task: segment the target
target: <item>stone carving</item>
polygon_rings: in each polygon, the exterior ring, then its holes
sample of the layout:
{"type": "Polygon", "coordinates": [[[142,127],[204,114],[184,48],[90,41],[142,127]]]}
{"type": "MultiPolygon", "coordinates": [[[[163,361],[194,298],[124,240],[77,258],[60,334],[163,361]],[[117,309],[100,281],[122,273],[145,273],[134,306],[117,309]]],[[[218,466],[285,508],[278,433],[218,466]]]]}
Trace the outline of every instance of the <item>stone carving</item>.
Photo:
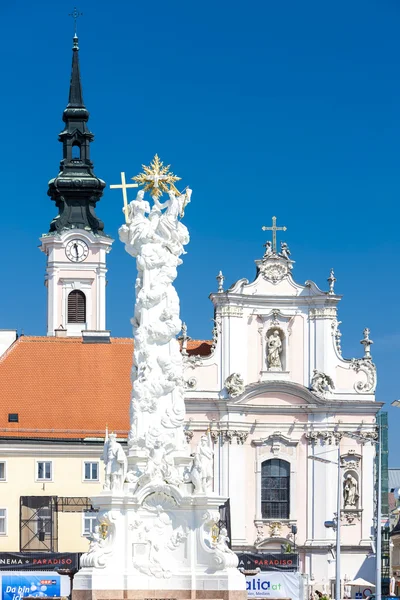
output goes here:
{"type": "Polygon", "coordinates": [[[309,318],[312,319],[322,319],[329,318],[336,319],[337,315],[337,308],[335,307],[325,307],[323,308],[311,308],[309,312],[309,318]]]}
{"type": "Polygon", "coordinates": [[[332,444],[338,445],[343,436],[343,433],[335,431],[319,431],[314,430],[307,432],[303,435],[308,441],[314,444],[320,440],[322,443],[331,445],[332,444]]]}
{"type": "Polygon", "coordinates": [[[215,510],[208,510],[203,516],[203,527],[206,533],[205,538],[205,547],[214,551],[214,555],[213,559],[214,565],[218,570],[229,569],[236,569],[238,565],[238,557],[228,546],[229,539],[227,535],[227,530],[223,527],[218,531],[218,525],[220,517],[219,512],[215,510]],[[216,539],[214,537],[213,533],[216,528],[218,532],[216,539]]]}
{"type": "Polygon", "coordinates": [[[187,335],[187,327],[186,323],[182,322],[182,328],[181,326],[182,335],[177,339],[182,342],[180,343],[182,344],[181,349],[182,356],[188,356],[187,347],[188,342],[191,338],[187,335]]]}
{"type": "Polygon", "coordinates": [[[361,510],[342,510],[341,513],[341,517],[342,521],[344,519],[347,523],[352,524],[355,520],[359,521],[361,517],[361,510]]]}
{"type": "Polygon", "coordinates": [[[186,390],[193,390],[196,388],[197,384],[197,379],[194,377],[190,377],[189,379],[185,380],[184,384],[186,390]]]}
{"type": "Polygon", "coordinates": [[[267,241],[264,245],[265,249],[266,248],[263,258],[266,259],[270,257],[273,253],[272,248],[272,243],[271,241],[267,241]]]}
{"type": "Polygon", "coordinates": [[[178,220],[191,197],[191,190],[187,189],[185,194],[180,194],[172,187],[168,192],[169,198],[163,205],[158,199],[159,195],[155,191],[152,196],[154,204],[151,210],[148,202],[144,200],[144,191],[140,190],[128,207],[128,224],[122,226],[119,231],[120,238],[129,254],[136,258],[138,273],[135,286],[136,298],[134,316],[132,321],[135,340],[132,374],[133,387],[131,399],[131,428],[128,441],[130,447],[145,445],[144,434],[150,425],[164,432],[171,444],[178,450],[184,444],[183,427],[185,410],[184,403],[184,383],[182,375],[182,358],[176,336],[181,331],[181,322],[179,318],[179,298],[172,284],[177,275],[177,268],[182,262],[180,257],[184,252],[184,247],[189,241],[188,229],[178,220]]]}
{"type": "Polygon", "coordinates": [[[219,271],[218,275],[216,277],[218,284],[218,293],[223,293],[224,291],[223,285],[224,283],[224,279],[225,279],[222,273],[222,271],[219,271]]]}
{"type": "Polygon", "coordinates": [[[105,482],[102,488],[106,491],[117,492],[121,492],[123,487],[127,471],[127,458],[121,444],[116,441],[116,434],[111,433],[105,443],[103,453],[101,458],[104,462],[105,468],[105,482]]]}
{"type": "Polygon", "coordinates": [[[244,381],[239,373],[233,373],[227,377],[225,381],[224,386],[230,396],[234,398],[239,396],[243,393],[245,389],[244,381]]]}
{"type": "Polygon", "coordinates": [[[282,371],[282,365],[280,356],[283,348],[279,330],[275,329],[268,337],[267,346],[267,357],[268,369],[271,371],[282,371]]]}
{"type": "Polygon", "coordinates": [[[336,319],[332,321],[331,325],[332,331],[332,335],[334,338],[337,351],[340,356],[342,354],[341,345],[341,339],[342,335],[339,329],[339,326],[342,322],[336,319]]]}
{"type": "Polygon", "coordinates": [[[221,307],[220,314],[222,316],[236,317],[241,318],[243,315],[243,307],[241,306],[229,305],[224,305],[221,307]]]}
{"type": "Polygon", "coordinates": [[[355,451],[353,450],[354,451],[349,450],[347,454],[348,455],[341,456],[340,460],[341,462],[341,466],[346,468],[347,469],[351,469],[357,471],[358,471],[360,463],[360,458],[359,456],[355,456],[355,451]]]}
{"type": "Polygon", "coordinates": [[[118,512],[110,510],[99,514],[98,519],[101,523],[95,526],[94,532],[88,537],[90,541],[88,552],[83,554],[80,559],[80,567],[92,567],[102,569],[106,567],[113,550],[113,546],[115,530],[115,524],[118,518],[118,512]],[[102,528],[104,528],[104,534],[102,534],[102,528]]]}
{"type": "Polygon", "coordinates": [[[186,440],[188,444],[190,443],[193,437],[194,433],[193,431],[186,429],[185,429],[184,433],[186,440]]]}
{"type": "Polygon", "coordinates": [[[230,540],[227,534],[227,529],[224,527],[222,527],[219,532],[217,540],[214,545],[215,552],[217,565],[221,568],[236,568],[238,564],[238,558],[236,554],[229,548],[228,544],[230,540]]]}
{"type": "Polygon", "coordinates": [[[327,392],[331,392],[335,387],[331,378],[327,375],[316,369],[313,370],[313,375],[311,383],[311,391],[312,391],[319,396],[324,397],[327,392]]]}
{"type": "Polygon", "coordinates": [[[268,524],[270,537],[280,537],[281,533],[282,525],[280,522],[271,522],[269,523],[268,524]]]}
{"type": "Polygon", "coordinates": [[[99,525],[96,525],[93,533],[88,536],[88,538],[90,541],[89,549],[87,553],[83,554],[80,560],[81,567],[91,567],[104,568],[106,564],[106,560],[104,550],[106,544],[105,540],[101,534],[99,525]]]}
{"type": "Polygon", "coordinates": [[[287,260],[290,260],[290,256],[291,254],[287,243],[285,242],[281,242],[281,251],[279,254],[279,256],[287,260]]]}
{"type": "Polygon", "coordinates": [[[358,480],[349,473],[348,473],[345,480],[344,479],[343,488],[344,508],[352,508],[357,507],[359,497],[358,488],[358,480]]]}
{"type": "Polygon", "coordinates": [[[338,280],[335,277],[333,268],[332,270],[331,268],[330,275],[327,280],[329,285],[329,295],[333,295],[335,294],[334,289],[335,282],[338,280]]]}
{"type": "Polygon", "coordinates": [[[171,566],[171,559],[166,550],[175,550],[187,537],[187,528],[181,527],[174,529],[172,520],[168,513],[163,510],[160,505],[157,511],[157,517],[150,523],[137,522],[134,528],[133,543],[133,566],[141,573],[159,578],[170,578],[172,574],[171,566]]]}
{"type": "Polygon", "coordinates": [[[175,467],[173,458],[171,453],[167,451],[165,441],[157,437],[154,441],[147,441],[148,447],[150,447],[147,465],[145,470],[138,480],[138,486],[143,486],[149,483],[169,483],[173,485],[178,485],[181,483],[181,479],[177,470],[175,467]]]}
{"type": "Polygon", "coordinates": [[[261,543],[264,539],[264,525],[263,521],[256,521],[254,522],[256,529],[256,538],[254,544],[257,545],[261,543]]]}
{"type": "Polygon", "coordinates": [[[280,312],[278,309],[274,309],[272,312],[272,317],[271,326],[274,327],[279,327],[280,324],[278,318],[280,312]]]}
{"type": "Polygon", "coordinates": [[[291,261],[286,260],[274,254],[266,256],[265,254],[263,261],[258,262],[258,268],[264,279],[268,280],[275,284],[282,280],[283,278],[287,276],[292,268],[291,261]]]}
{"type": "Polygon", "coordinates": [[[190,474],[190,479],[194,486],[194,494],[205,494],[212,490],[213,474],[213,452],[211,438],[209,434],[205,435],[202,435],[198,444],[194,455],[192,468],[190,474]]]}
{"type": "Polygon", "coordinates": [[[233,432],[235,433],[237,440],[237,444],[240,445],[244,445],[245,441],[246,442],[248,435],[248,433],[246,432],[242,432],[237,431],[233,432]]]}
{"type": "Polygon", "coordinates": [[[374,393],[376,386],[377,381],[376,368],[375,364],[369,359],[362,358],[360,359],[352,359],[350,363],[350,367],[358,373],[360,372],[364,373],[366,377],[366,381],[359,381],[354,384],[354,389],[359,393],[374,393]]]}
{"type": "Polygon", "coordinates": [[[363,338],[360,342],[364,347],[364,359],[371,360],[372,358],[370,349],[372,344],[375,343],[369,338],[370,330],[366,327],[363,331],[363,338]]]}

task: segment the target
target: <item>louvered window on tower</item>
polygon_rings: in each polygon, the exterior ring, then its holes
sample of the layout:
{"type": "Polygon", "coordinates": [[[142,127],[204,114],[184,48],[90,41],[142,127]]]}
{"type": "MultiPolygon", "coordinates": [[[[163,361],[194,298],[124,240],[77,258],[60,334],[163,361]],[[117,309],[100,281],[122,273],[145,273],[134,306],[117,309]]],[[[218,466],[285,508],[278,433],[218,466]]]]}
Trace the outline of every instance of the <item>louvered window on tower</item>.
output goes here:
{"type": "Polygon", "coordinates": [[[78,290],[73,290],[68,296],[68,323],[86,323],[86,299],[85,295],[82,291],[78,290]]]}

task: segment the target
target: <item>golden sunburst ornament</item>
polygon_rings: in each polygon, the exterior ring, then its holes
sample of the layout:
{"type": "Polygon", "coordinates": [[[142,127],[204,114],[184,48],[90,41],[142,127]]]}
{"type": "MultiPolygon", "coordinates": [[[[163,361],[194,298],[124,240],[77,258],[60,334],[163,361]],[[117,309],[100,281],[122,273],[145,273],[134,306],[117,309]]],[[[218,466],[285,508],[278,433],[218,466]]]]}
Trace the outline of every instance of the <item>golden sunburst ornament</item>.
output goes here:
{"type": "Polygon", "coordinates": [[[132,178],[135,182],[144,187],[144,191],[148,191],[152,197],[160,198],[164,192],[167,193],[171,189],[178,193],[179,193],[174,184],[178,180],[182,179],[173,174],[170,170],[170,165],[165,166],[156,154],[149,166],[143,165],[142,164],[143,172],[132,178]]]}

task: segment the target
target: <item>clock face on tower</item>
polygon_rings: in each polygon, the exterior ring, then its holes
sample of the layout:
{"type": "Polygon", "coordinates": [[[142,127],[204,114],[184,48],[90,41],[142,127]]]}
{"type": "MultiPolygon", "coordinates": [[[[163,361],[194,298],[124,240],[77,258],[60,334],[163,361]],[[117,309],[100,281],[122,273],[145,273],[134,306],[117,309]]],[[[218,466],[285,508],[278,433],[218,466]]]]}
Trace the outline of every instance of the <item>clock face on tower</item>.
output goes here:
{"type": "Polygon", "coordinates": [[[80,262],[84,261],[87,257],[89,253],[89,248],[87,244],[82,240],[74,239],[69,241],[65,248],[65,252],[68,259],[73,262],[80,262]]]}

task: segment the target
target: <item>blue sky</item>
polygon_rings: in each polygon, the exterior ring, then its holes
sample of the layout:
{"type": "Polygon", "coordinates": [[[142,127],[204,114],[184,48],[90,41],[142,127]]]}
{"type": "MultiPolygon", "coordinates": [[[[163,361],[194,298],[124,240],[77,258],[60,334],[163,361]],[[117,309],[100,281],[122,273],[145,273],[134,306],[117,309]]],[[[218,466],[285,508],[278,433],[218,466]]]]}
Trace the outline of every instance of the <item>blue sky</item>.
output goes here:
{"type": "MultiPolygon", "coordinates": [[[[347,357],[361,356],[362,328],[369,326],[374,344],[372,349],[379,376],[378,399],[389,403],[400,395],[397,377],[400,351],[399,292],[399,191],[400,91],[398,34],[400,7],[398,0],[277,1],[219,2],[148,2],[81,0],[78,7],[85,15],[77,22],[85,103],[91,113],[90,126],[96,137],[91,149],[97,175],[109,184],[118,182],[121,169],[131,178],[157,152],[195,190],[184,220],[191,232],[191,243],[177,282],[183,316],[192,337],[209,338],[213,311],[207,295],[216,289],[215,276],[221,268],[228,284],[242,277],[254,278],[254,259],[261,257],[266,236],[260,226],[270,223],[272,215],[289,228],[285,235],[296,263],[293,275],[300,284],[311,278],[324,289],[331,266],[335,268],[337,292],[344,295],[340,312],[343,354],[347,357]]],[[[15,328],[28,334],[45,334],[46,301],[44,284],[45,256],[37,250],[40,233],[46,232],[56,209],[46,194],[48,180],[57,174],[62,149],[56,138],[62,127],[61,116],[67,100],[70,71],[73,3],[43,1],[33,3],[15,0],[0,5],[3,50],[2,137],[0,160],[2,175],[2,216],[0,223],[3,257],[1,264],[4,293],[0,297],[1,328],[15,328]]],[[[108,326],[115,336],[131,335],[129,321],[133,307],[133,263],[117,240],[108,261],[108,326]]],[[[107,189],[97,211],[110,235],[116,238],[121,219],[120,193],[107,189]]],[[[400,423],[400,409],[390,409],[391,466],[400,466],[400,457],[395,432],[400,423]]]]}

